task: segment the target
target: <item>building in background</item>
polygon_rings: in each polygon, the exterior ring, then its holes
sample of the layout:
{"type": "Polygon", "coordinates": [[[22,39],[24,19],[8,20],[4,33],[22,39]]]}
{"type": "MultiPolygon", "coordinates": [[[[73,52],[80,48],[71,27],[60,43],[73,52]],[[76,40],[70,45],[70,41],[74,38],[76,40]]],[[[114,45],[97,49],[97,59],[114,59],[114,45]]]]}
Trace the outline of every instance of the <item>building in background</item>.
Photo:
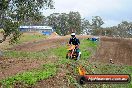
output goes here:
{"type": "Polygon", "coordinates": [[[54,32],[54,31],[52,27],[48,26],[20,26],[19,29],[21,32],[37,32],[41,33],[45,35],[52,35],[50,34],[54,32]]]}

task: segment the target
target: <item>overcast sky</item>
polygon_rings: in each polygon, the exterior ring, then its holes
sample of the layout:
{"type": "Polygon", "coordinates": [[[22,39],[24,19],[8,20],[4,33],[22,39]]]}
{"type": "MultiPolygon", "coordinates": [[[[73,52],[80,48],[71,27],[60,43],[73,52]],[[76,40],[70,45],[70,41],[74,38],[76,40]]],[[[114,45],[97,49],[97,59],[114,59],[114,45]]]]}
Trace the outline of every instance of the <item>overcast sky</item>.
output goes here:
{"type": "Polygon", "coordinates": [[[46,16],[52,13],[69,13],[71,11],[78,11],[81,15],[82,18],[87,18],[85,19],[91,20],[92,16],[101,16],[105,23],[103,26],[110,26],[117,25],[119,23],[124,20],[129,21],[129,22],[132,21],[132,0],[54,0],[55,4],[54,5],[55,9],[53,10],[43,10],[43,14],[46,16]]]}

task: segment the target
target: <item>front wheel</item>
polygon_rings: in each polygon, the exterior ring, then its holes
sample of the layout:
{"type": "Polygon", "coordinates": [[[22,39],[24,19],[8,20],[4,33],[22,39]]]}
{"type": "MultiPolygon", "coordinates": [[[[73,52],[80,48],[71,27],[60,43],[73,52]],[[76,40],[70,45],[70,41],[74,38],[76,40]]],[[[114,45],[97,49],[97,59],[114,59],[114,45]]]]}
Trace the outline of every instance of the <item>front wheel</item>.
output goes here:
{"type": "Polygon", "coordinates": [[[80,52],[78,53],[76,58],[78,58],[75,60],[79,60],[81,57],[81,53],[80,52]]]}
{"type": "Polygon", "coordinates": [[[66,59],[70,59],[70,57],[67,53],[66,55],[66,59]]]}

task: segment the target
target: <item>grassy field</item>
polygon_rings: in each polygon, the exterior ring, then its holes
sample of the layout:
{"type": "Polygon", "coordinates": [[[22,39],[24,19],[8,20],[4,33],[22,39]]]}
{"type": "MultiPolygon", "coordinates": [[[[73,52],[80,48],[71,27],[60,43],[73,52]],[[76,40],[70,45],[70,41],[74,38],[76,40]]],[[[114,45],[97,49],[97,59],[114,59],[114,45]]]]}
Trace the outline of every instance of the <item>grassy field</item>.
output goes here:
{"type": "MultiPolygon", "coordinates": [[[[0,48],[3,49],[11,48],[12,47],[19,44],[30,42],[32,42],[45,39],[48,37],[38,33],[23,33],[20,37],[20,38],[17,42],[17,43],[12,45],[8,43],[10,42],[6,41],[4,41],[1,45],[0,43],[0,48]]],[[[3,30],[0,30],[0,34],[1,32],[3,30]]]]}
{"type": "MultiPolygon", "coordinates": [[[[1,80],[2,85],[5,87],[9,87],[13,85],[18,82],[23,83],[23,85],[30,86],[36,85],[37,81],[42,80],[46,78],[52,77],[56,75],[58,71],[57,70],[62,67],[59,66],[64,65],[63,69],[64,69],[66,73],[66,77],[68,81],[68,84],[78,88],[92,88],[90,87],[97,88],[132,88],[132,83],[128,84],[88,84],[81,86],[78,83],[76,79],[76,77],[79,73],[78,72],[78,67],[80,66],[84,66],[87,72],[87,74],[95,73],[96,74],[128,74],[132,73],[132,67],[130,66],[123,66],[112,64],[106,64],[94,62],[90,63],[88,60],[93,53],[94,52],[95,52],[99,44],[99,42],[94,42],[86,40],[81,40],[81,44],[80,47],[82,54],[82,56],[80,60],[78,61],[66,59],[65,56],[67,51],[66,48],[68,48],[64,45],[57,48],[51,49],[45,50],[47,51],[35,52],[27,52],[9,51],[5,51],[5,56],[7,57],[18,58],[26,58],[39,59],[43,59],[43,60],[47,59],[51,56],[56,56],[58,60],[54,63],[51,60],[51,63],[47,64],[45,64],[38,69],[37,69],[19,74],[13,76],[5,79],[1,80]],[[69,65],[69,68],[66,68],[67,65],[69,65]],[[97,66],[97,68],[94,68],[94,66],[97,66]]],[[[131,75],[132,77],[132,74],[131,75]]]]}
{"type": "Polygon", "coordinates": [[[0,33],[3,33],[4,32],[3,29],[0,29],[0,33]]]}
{"type": "MultiPolygon", "coordinates": [[[[19,43],[28,42],[38,40],[45,39],[47,37],[39,33],[35,32],[33,33],[22,33],[22,34],[18,42],[19,43]]],[[[3,33],[4,32],[3,29],[0,29],[0,33],[3,33]]]]}
{"type": "Polygon", "coordinates": [[[11,88],[18,83],[22,83],[24,87],[28,87],[32,85],[36,85],[34,84],[39,80],[41,80],[51,77],[51,76],[56,74],[56,70],[57,70],[54,64],[46,64],[41,67],[39,68],[41,69],[37,69],[30,71],[19,74],[16,75],[3,80],[0,82],[3,84],[3,88],[11,88]]]}
{"type": "MultiPolygon", "coordinates": [[[[65,58],[65,57],[67,50],[66,51],[67,46],[61,46],[61,47],[53,49],[49,49],[45,51],[39,52],[26,52],[10,51],[5,51],[5,55],[6,57],[15,58],[22,58],[27,59],[25,58],[29,59],[28,58],[32,59],[30,58],[35,59],[42,59],[47,58],[52,55],[53,56],[57,56],[58,58],[58,62],[54,63],[55,64],[51,63],[51,64],[55,66],[53,67],[56,67],[56,65],[66,64],[68,64],[66,63],[71,64],[75,62],[73,59],[73,61],[66,59],[65,58]]],[[[37,71],[36,70],[34,71],[29,72],[25,72],[21,74],[16,75],[12,77],[10,77],[6,79],[2,80],[2,84],[5,85],[10,86],[12,84],[16,83],[16,81],[21,81],[27,84],[28,85],[35,84],[35,81],[36,83],[39,79],[43,78],[43,79],[47,77],[46,75],[43,76],[39,78],[35,78],[36,76],[36,74],[41,73],[39,74],[43,73],[41,74],[47,74],[43,72],[46,72],[42,70],[42,69],[37,71]],[[32,81],[29,81],[30,80],[32,81]]],[[[88,58],[91,54],[90,52],[85,49],[85,45],[89,46],[90,47],[94,47],[94,48],[98,45],[95,43],[93,43],[89,41],[85,40],[83,40],[82,42],[82,46],[81,44],[80,48],[83,53],[82,54],[82,59],[84,59],[84,60],[88,58]]],[[[57,68],[51,68],[52,69],[51,71],[53,70],[54,72],[54,69],[57,70],[57,68]]]]}
{"type": "MultiPolygon", "coordinates": [[[[67,51],[67,49],[66,51],[67,46],[62,46],[57,48],[51,49],[49,49],[45,51],[37,52],[30,52],[16,51],[5,51],[5,55],[6,57],[17,58],[31,58],[36,59],[39,58],[37,59],[41,58],[39,59],[43,58],[53,55],[55,55],[59,57],[59,58],[63,58],[63,59],[67,56],[65,56],[67,51]]],[[[88,40],[83,40],[81,46],[80,47],[82,54],[82,59],[86,59],[89,58],[92,53],[89,51],[88,51],[86,47],[89,47],[87,48],[92,47],[94,49],[96,49],[97,45],[97,43],[96,42],[86,41],[88,40]]]]}
{"type": "Polygon", "coordinates": [[[37,40],[41,40],[46,38],[47,37],[43,35],[38,33],[23,33],[22,36],[21,36],[19,41],[18,42],[18,43],[29,42],[37,40]]]}

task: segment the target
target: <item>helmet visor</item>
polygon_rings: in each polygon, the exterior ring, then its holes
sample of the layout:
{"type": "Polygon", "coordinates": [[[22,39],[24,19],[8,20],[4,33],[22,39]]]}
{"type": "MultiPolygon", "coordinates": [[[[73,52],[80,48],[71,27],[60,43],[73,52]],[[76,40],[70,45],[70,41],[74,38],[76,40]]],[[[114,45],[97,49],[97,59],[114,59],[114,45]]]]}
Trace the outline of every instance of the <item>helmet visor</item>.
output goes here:
{"type": "Polygon", "coordinates": [[[75,35],[71,35],[71,37],[75,37],[75,35]]]}

